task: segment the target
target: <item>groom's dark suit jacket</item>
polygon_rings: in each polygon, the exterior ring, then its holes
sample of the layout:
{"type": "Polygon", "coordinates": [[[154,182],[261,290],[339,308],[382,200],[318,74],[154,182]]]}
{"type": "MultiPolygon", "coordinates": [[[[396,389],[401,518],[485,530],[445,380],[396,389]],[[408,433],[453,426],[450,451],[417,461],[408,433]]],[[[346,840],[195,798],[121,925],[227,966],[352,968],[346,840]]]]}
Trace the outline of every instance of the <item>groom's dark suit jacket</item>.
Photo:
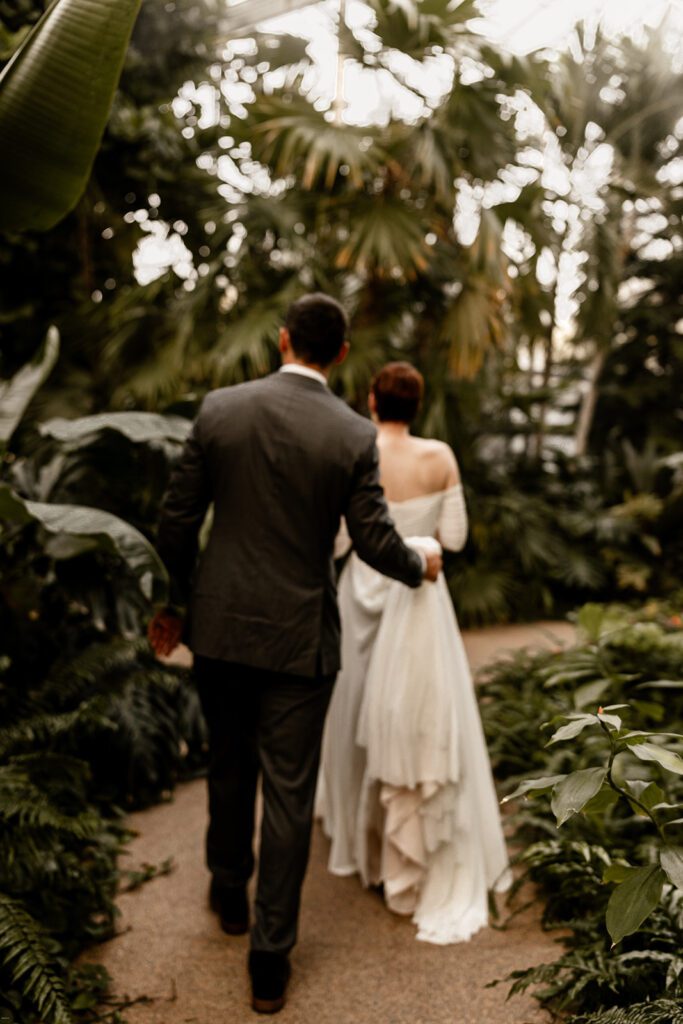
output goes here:
{"type": "Polygon", "coordinates": [[[278,373],[258,381],[210,392],[205,398],[164,500],[158,538],[158,549],[170,573],[175,600],[190,603],[189,643],[196,654],[301,676],[331,675],[340,669],[340,630],[332,552],[342,515],[359,556],[377,570],[415,588],[422,582],[421,558],[405,545],[393,527],[380,485],[375,426],[352,411],[318,380],[292,373],[278,373]],[[210,501],[215,509],[209,539],[195,572],[198,531],[210,501]]]}

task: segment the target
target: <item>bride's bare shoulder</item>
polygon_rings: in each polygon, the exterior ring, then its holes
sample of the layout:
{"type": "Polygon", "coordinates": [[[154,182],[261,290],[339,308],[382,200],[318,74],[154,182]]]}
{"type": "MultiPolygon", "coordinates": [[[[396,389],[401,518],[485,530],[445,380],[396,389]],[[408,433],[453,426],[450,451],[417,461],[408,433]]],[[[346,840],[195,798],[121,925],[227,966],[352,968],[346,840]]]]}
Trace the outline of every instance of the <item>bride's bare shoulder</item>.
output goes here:
{"type": "Polygon", "coordinates": [[[460,476],[456,458],[452,449],[446,442],[429,438],[414,438],[416,445],[416,450],[419,454],[439,475],[443,475],[444,487],[452,486],[459,482],[460,476]]]}
{"type": "Polygon", "coordinates": [[[442,461],[451,463],[455,461],[454,453],[448,444],[442,441],[431,438],[421,438],[415,437],[413,440],[419,453],[425,457],[435,461],[442,461]]]}

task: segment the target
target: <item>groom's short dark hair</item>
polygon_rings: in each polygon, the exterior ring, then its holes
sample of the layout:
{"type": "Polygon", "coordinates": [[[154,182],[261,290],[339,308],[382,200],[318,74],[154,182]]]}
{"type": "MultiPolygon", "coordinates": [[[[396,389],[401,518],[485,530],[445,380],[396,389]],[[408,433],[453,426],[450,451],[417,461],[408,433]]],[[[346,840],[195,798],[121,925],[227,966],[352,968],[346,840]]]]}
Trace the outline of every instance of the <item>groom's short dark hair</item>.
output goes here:
{"type": "Polygon", "coordinates": [[[338,302],[324,293],[313,293],[304,296],[293,303],[287,312],[285,319],[285,325],[289,333],[292,347],[297,357],[309,363],[323,367],[331,365],[339,353],[345,340],[348,326],[348,322],[345,312],[338,302]]]}

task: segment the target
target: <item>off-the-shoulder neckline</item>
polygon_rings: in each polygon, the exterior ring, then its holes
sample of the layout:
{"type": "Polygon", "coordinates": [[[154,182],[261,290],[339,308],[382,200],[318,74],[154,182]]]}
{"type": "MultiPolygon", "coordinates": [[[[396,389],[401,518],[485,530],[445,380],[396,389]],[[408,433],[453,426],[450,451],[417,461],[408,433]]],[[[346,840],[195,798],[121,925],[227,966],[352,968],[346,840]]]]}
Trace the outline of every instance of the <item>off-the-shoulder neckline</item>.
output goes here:
{"type": "Polygon", "coordinates": [[[448,494],[463,488],[461,481],[459,483],[449,488],[438,491],[416,496],[399,501],[387,499],[390,506],[402,506],[438,497],[444,497],[448,494]]]}

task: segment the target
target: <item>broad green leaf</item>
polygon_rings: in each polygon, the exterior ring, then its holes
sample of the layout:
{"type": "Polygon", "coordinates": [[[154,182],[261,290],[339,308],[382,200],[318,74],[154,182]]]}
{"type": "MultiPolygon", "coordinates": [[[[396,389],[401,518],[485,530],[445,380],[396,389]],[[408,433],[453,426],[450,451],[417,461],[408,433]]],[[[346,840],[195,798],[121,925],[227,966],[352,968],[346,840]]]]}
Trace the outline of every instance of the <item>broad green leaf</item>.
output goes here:
{"type": "Polygon", "coordinates": [[[107,120],[131,33],[142,0],[54,0],[0,75],[0,196],[0,230],[49,230],[75,206],[85,189],[107,120]]]}
{"type": "Polygon", "coordinates": [[[593,798],[590,799],[583,809],[583,813],[587,815],[595,815],[604,816],[607,810],[615,804],[619,799],[618,793],[608,785],[604,785],[593,798]]]}
{"type": "Polygon", "coordinates": [[[579,629],[584,635],[588,641],[595,641],[599,639],[607,611],[605,607],[594,603],[588,603],[582,607],[577,616],[577,624],[579,629]]]}
{"type": "Polygon", "coordinates": [[[670,882],[677,888],[683,890],[683,847],[679,846],[664,846],[660,853],[660,863],[670,882]]]}
{"type": "Polygon", "coordinates": [[[606,917],[606,924],[614,946],[625,937],[637,931],[644,921],[658,904],[661,897],[662,889],[666,877],[659,865],[651,865],[639,869],[616,887],[609,900],[606,917]]]}
{"type": "Polygon", "coordinates": [[[539,795],[543,792],[550,791],[555,785],[566,777],[565,775],[557,775],[553,776],[523,781],[512,793],[503,798],[501,802],[503,804],[513,799],[532,793],[539,795]]]}
{"type": "Polygon", "coordinates": [[[598,717],[601,722],[604,722],[611,731],[617,731],[621,729],[622,725],[622,721],[619,716],[607,713],[603,710],[598,712],[598,717]]]}
{"type": "Polygon", "coordinates": [[[0,381],[0,452],[7,445],[23,416],[25,411],[33,397],[52,371],[59,353],[59,333],[55,327],[50,327],[44,342],[33,361],[25,366],[9,381],[0,381]]]}
{"type": "Polygon", "coordinates": [[[635,730],[622,733],[619,737],[619,741],[626,743],[630,748],[634,745],[639,744],[642,739],[647,738],[669,738],[683,740],[683,735],[678,733],[665,732],[659,731],[644,731],[635,730]]]}
{"type": "Polygon", "coordinates": [[[607,883],[610,882],[621,883],[642,869],[635,867],[619,863],[613,863],[605,869],[602,878],[603,882],[607,883]]]}
{"type": "Polygon", "coordinates": [[[565,670],[553,673],[547,676],[544,682],[544,689],[549,689],[569,683],[574,683],[579,680],[588,679],[595,674],[595,666],[591,663],[588,667],[572,670],[565,670]]]}
{"type": "Polygon", "coordinates": [[[553,791],[551,806],[559,827],[572,816],[583,809],[586,804],[598,793],[606,777],[606,768],[590,768],[580,770],[570,774],[556,785],[553,791]]]}
{"type": "Polygon", "coordinates": [[[122,412],[118,413],[106,413],[73,419],[56,418],[39,425],[41,436],[53,438],[68,447],[81,445],[104,431],[110,430],[121,434],[134,443],[148,443],[156,441],[168,441],[182,443],[186,440],[191,428],[191,422],[184,417],[142,412],[122,412]]]}
{"type": "Polygon", "coordinates": [[[164,600],[167,583],[167,573],[155,550],[143,535],[129,524],[112,514],[98,509],[74,505],[48,504],[25,501],[5,485],[0,485],[0,521],[21,525],[34,521],[54,537],[49,550],[54,557],[70,558],[94,546],[101,550],[117,556],[125,562],[136,577],[141,590],[148,599],[164,600]]]}
{"type": "Polygon", "coordinates": [[[598,705],[603,696],[609,689],[611,685],[611,681],[604,679],[598,679],[583,684],[576,688],[574,692],[574,706],[578,709],[598,705]]]}
{"type": "MultiPolygon", "coordinates": [[[[651,811],[657,807],[664,798],[664,794],[660,787],[655,783],[648,783],[641,780],[628,780],[623,783],[628,791],[636,797],[641,804],[651,811]]],[[[636,814],[643,814],[643,812],[636,804],[630,803],[636,814]]]]}
{"type": "Polygon", "coordinates": [[[634,688],[637,690],[644,689],[652,689],[656,688],[663,689],[683,689],[683,680],[656,680],[640,684],[634,688]]]}
{"type": "Polygon", "coordinates": [[[642,760],[657,763],[667,770],[679,775],[683,775],[683,758],[674,752],[665,748],[656,746],[653,744],[637,744],[629,747],[630,751],[642,760]]]}
{"type": "Polygon", "coordinates": [[[589,715],[575,715],[569,716],[573,719],[556,731],[546,745],[546,746],[569,739],[576,737],[588,726],[597,724],[598,720],[597,715],[589,715]]]}

